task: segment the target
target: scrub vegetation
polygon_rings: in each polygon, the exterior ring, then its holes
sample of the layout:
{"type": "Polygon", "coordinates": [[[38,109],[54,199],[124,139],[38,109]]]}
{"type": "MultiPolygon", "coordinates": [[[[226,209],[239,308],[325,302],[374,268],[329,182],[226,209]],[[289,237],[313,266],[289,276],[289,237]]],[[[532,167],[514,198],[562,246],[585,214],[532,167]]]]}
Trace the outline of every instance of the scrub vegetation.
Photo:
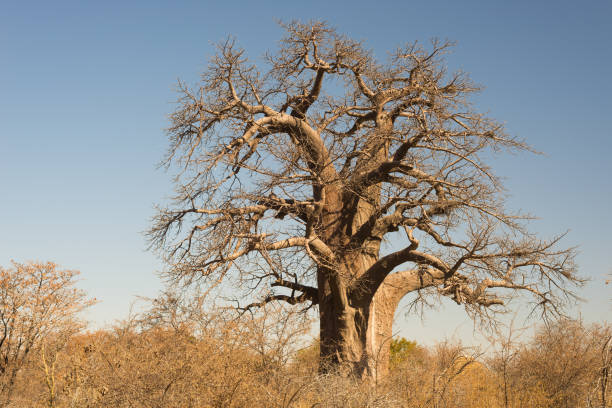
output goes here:
{"type": "Polygon", "coordinates": [[[458,407],[547,407],[609,407],[612,396],[609,374],[612,369],[612,328],[608,325],[584,325],[581,321],[563,320],[537,329],[532,338],[519,342],[511,336],[501,336],[492,340],[493,346],[481,350],[455,342],[443,341],[428,347],[400,338],[391,340],[388,374],[383,378],[364,379],[329,370],[323,374],[319,370],[319,340],[307,338],[308,319],[302,314],[267,306],[255,314],[238,315],[233,312],[221,311],[212,312],[199,301],[184,301],[172,295],[153,300],[148,310],[106,330],[66,334],[59,329],[35,340],[25,360],[10,358],[2,373],[3,384],[11,384],[1,389],[4,407],[246,407],[458,407]]]}

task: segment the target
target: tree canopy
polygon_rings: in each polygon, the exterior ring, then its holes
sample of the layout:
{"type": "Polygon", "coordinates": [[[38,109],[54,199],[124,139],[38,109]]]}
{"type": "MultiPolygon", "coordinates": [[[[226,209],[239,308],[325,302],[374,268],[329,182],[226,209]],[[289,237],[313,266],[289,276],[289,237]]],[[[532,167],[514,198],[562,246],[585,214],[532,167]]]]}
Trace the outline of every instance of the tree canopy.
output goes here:
{"type": "Polygon", "coordinates": [[[544,241],[527,230],[525,216],[505,209],[503,185],[484,160],[490,152],[530,150],[526,143],[507,134],[501,124],[476,111],[468,98],[480,89],[463,72],[449,73],[443,58],[452,44],[435,40],[426,48],[414,43],[396,49],[381,63],[362,43],[341,35],[324,23],[287,23],[278,51],[265,55],[265,64],[255,65],[231,39],[221,44],[196,87],[179,84],[180,98],[169,129],[170,147],[166,163],[180,168],[174,204],[160,209],[149,232],[152,243],[162,251],[168,264],[168,276],[178,282],[214,285],[227,280],[243,291],[246,299],[237,306],[244,311],[274,301],[318,307],[321,323],[321,356],[335,366],[347,365],[351,372],[374,374],[380,361],[386,361],[393,314],[401,297],[414,292],[418,300],[437,295],[451,298],[475,317],[503,310],[507,300],[525,292],[544,314],[559,314],[572,293],[568,285],[580,283],[573,260],[575,250],[557,247],[561,236],[544,241]]]}

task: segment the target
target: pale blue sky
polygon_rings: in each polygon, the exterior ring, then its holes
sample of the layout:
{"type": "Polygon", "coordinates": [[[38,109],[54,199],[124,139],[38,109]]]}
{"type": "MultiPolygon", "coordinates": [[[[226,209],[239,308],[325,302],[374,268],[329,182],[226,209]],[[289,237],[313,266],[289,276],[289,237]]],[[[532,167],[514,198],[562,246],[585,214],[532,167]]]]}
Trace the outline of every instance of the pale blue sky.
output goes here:
{"type": "MultiPolygon", "coordinates": [[[[125,316],[134,295],[153,296],[161,285],[154,272],[163,267],[153,253],[147,252],[143,232],[148,226],[154,205],[171,193],[170,175],[155,168],[166,150],[166,115],[172,111],[177,77],[193,83],[214,51],[212,44],[232,34],[254,59],[275,48],[282,31],[275,20],[324,19],[343,33],[362,40],[380,56],[399,45],[416,40],[426,42],[433,36],[459,43],[447,60],[451,70],[463,69],[486,88],[476,101],[481,110],[506,123],[510,132],[525,139],[546,155],[505,156],[493,163],[494,169],[506,178],[510,206],[541,217],[531,227],[545,237],[570,229],[565,245],[580,245],[579,263],[583,275],[593,279],[581,293],[588,301],[579,309],[586,320],[603,320],[612,313],[612,287],[603,284],[605,274],[612,271],[612,180],[612,131],[610,126],[612,85],[612,3],[608,1],[377,1],[244,2],[148,1],[133,2],[41,1],[4,1],[0,9],[0,262],[6,267],[10,260],[51,260],[82,272],[81,286],[101,301],[88,315],[99,325],[125,316]]],[[[467,324],[462,314],[452,305],[428,318],[423,329],[412,319],[400,328],[407,336],[425,342],[467,324]]]]}

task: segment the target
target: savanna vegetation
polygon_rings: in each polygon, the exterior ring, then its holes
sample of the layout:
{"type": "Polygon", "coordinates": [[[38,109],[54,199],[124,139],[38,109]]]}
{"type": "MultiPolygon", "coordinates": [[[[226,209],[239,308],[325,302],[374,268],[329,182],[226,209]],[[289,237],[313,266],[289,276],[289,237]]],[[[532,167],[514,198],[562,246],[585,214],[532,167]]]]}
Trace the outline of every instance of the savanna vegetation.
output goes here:
{"type": "Polygon", "coordinates": [[[148,234],[151,245],[164,257],[168,290],[129,318],[107,329],[88,331],[78,314],[96,302],[75,286],[78,272],[63,270],[53,263],[16,263],[0,270],[0,407],[420,407],[424,408],[481,407],[611,407],[612,325],[588,324],[565,317],[582,281],[574,264],[575,250],[561,246],[562,235],[543,240],[527,230],[527,217],[506,209],[503,185],[484,159],[500,152],[531,150],[525,142],[507,134],[501,124],[476,111],[469,99],[478,89],[464,73],[448,73],[443,57],[452,44],[434,41],[429,48],[411,44],[392,52],[387,62],[380,62],[368,48],[321,23],[293,23],[284,25],[286,34],[276,52],[267,54],[263,64],[253,64],[233,41],[222,42],[198,86],[180,85],[180,98],[169,129],[170,147],[166,165],[178,169],[175,200],[158,210],[148,234]],[[492,341],[479,348],[448,339],[429,346],[393,336],[392,328],[398,304],[407,295],[417,309],[449,297],[486,330],[492,341]],[[534,331],[508,329],[498,318],[515,298],[532,303],[532,315],[544,317],[534,331]]]}
{"type": "MultiPolygon", "coordinates": [[[[609,374],[612,369],[612,327],[608,325],[586,325],[579,321],[565,320],[538,327],[532,337],[520,342],[511,334],[496,338],[488,348],[479,349],[446,340],[429,347],[401,338],[391,340],[388,375],[371,381],[344,375],[340,372],[319,373],[319,341],[308,338],[308,321],[304,315],[268,306],[253,314],[240,315],[222,310],[213,313],[198,300],[187,301],[167,295],[153,301],[145,311],[106,330],[75,332],[73,323],[59,324],[29,344],[25,359],[16,346],[3,351],[2,388],[2,406],[11,407],[333,407],[547,407],[609,407],[612,393],[609,374]]],[[[16,321],[29,321],[30,309],[20,309],[13,316],[16,321]]]]}

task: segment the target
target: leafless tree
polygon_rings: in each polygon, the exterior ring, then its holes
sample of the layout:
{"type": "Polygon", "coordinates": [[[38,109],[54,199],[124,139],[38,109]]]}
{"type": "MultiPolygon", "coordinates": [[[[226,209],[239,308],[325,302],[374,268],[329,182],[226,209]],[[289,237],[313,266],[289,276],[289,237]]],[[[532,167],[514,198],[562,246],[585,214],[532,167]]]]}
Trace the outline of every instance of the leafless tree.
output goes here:
{"type": "Polygon", "coordinates": [[[532,398],[540,394],[543,406],[554,407],[600,407],[599,403],[606,400],[606,353],[607,341],[611,335],[610,326],[596,324],[586,325],[580,320],[560,319],[555,322],[539,327],[534,336],[528,343],[516,348],[518,354],[509,363],[509,379],[513,386],[510,394],[511,406],[534,406],[532,398]]]}
{"type": "MultiPolygon", "coordinates": [[[[400,299],[409,293],[448,296],[477,318],[503,309],[508,300],[521,292],[529,294],[544,313],[557,313],[571,295],[568,285],[581,282],[574,273],[573,250],[556,248],[560,237],[544,242],[525,230],[524,217],[505,210],[502,185],[482,159],[492,151],[529,149],[525,143],[505,134],[502,125],[473,110],[467,98],[479,89],[462,73],[447,73],[443,57],[451,44],[434,40],[428,49],[415,44],[396,49],[384,65],[359,43],[318,22],[307,24],[295,22],[284,25],[286,33],[277,52],[268,54],[262,71],[230,40],[222,43],[197,87],[179,84],[181,97],[169,128],[170,148],[166,163],[180,167],[174,204],[160,209],[149,232],[152,244],[166,256],[169,277],[185,284],[196,282],[210,287],[226,281],[243,290],[242,300],[250,294],[262,297],[238,304],[244,311],[274,301],[318,306],[322,361],[357,375],[374,375],[374,356],[384,340],[390,338],[393,315],[400,299]]],[[[386,372],[385,363],[377,369],[386,372]]]]}
{"type": "Polygon", "coordinates": [[[511,399],[512,395],[517,393],[514,390],[516,378],[513,378],[512,372],[520,355],[521,347],[517,339],[526,328],[516,330],[514,326],[514,318],[510,323],[505,333],[499,333],[490,339],[490,343],[495,349],[492,355],[488,360],[488,367],[499,379],[499,386],[502,396],[504,408],[509,408],[511,405],[511,399]]]}
{"type": "Polygon", "coordinates": [[[603,408],[608,407],[609,397],[610,392],[609,388],[611,380],[610,380],[612,369],[612,335],[608,326],[608,330],[603,332],[600,336],[600,361],[596,376],[595,377],[593,390],[587,398],[588,398],[589,407],[593,407],[593,401],[597,401],[598,407],[603,408]]]}
{"type": "MultiPolygon", "coordinates": [[[[54,263],[38,263],[30,262],[22,264],[14,262],[11,268],[0,267],[0,406],[4,407],[10,404],[17,376],[26,364],[32,350],[39,346],[42,341],[57,337],[66,337],[77,332],[82,328],[82,324],[78,319],[78,314],[96,301],[87,298],[84,292],[74,287],[79,272],[71,270],[62,270],[54,263]]],[[[52,407],[54,397],[51,391],[49,403],[52,407]]],[[[52,391],[52,386],[49,382],[49,390],[52,391]]]]}

